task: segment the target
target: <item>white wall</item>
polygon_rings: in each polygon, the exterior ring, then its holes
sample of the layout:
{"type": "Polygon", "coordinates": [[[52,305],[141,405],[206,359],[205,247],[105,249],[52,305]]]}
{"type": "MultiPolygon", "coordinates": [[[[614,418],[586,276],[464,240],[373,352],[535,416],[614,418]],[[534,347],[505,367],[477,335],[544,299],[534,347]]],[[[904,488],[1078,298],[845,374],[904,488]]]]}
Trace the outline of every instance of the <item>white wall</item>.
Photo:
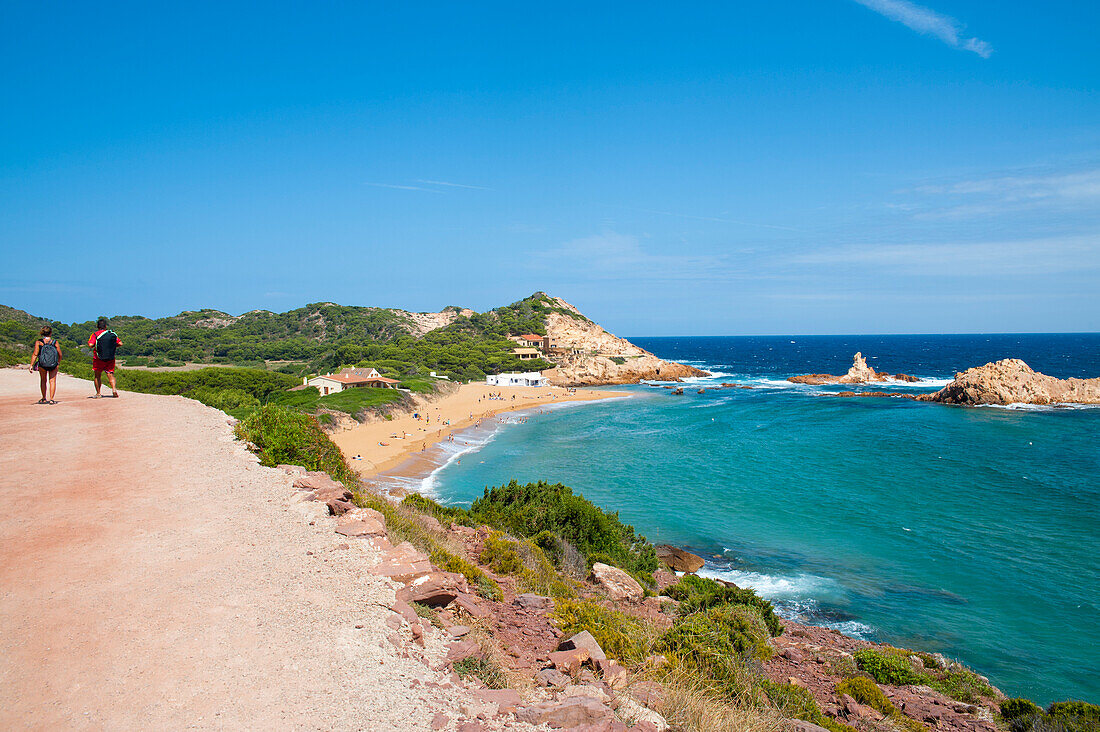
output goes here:
{"type": "Polygon", "coordinates": [[[308,381],[308,385],[317,387],[321,394],[325,396],[325,386],[329,389],[328,393],[337,393],[343,391],[345,387],[343,383],[323,377],[316,377],[308,381]]]}

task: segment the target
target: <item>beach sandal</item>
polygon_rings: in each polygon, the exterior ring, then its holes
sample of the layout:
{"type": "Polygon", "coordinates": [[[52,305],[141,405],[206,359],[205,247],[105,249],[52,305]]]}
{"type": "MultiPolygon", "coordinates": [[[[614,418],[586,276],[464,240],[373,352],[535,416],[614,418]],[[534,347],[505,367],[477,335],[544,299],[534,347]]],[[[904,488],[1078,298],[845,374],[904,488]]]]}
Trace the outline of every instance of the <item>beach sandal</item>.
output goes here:
{"type": "Polygon", "coordinates": [[[94,399],[98,399],[102,398],[102,395],[100,394],[96,394],[88,398],[94,399]]]}
{"type": "Polygon", "coordinates": [[[48,402],[44,397],[37,402],[37,404],[47,404],[48,402]]]}
{"type": "Polygon", "coordinates": [[[55,400],[50,400],[49,399],[48,404],[53,405],[57,404],[57,401],[55,400]]]}

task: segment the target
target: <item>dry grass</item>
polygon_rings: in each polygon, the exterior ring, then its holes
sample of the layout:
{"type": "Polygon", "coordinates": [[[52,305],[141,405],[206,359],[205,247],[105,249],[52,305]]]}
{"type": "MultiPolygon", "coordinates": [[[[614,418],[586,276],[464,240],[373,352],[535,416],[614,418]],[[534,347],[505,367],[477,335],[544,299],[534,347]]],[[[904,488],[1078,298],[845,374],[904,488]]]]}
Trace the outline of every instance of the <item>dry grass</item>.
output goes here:
{"type": "Polygon", "coordinates": [[[686,669],[665,667],[657,677],[665,689],[658,710],[674,728],[699,732],[787,732],[787,727],[782,716],[774,709],[760,708],[754,699],[730,699],[718,685],[710,684],[701,676],[686,669]]]}

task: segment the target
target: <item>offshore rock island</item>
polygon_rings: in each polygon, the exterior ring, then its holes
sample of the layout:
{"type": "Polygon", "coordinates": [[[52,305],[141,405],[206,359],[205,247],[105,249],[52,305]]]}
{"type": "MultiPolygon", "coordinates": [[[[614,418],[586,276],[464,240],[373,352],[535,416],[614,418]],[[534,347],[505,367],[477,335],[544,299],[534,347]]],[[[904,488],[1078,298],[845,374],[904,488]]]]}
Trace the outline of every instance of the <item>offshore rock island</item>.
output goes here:
{"type": "MultiPolygon", "coordinates": [[[[893,397],[919,401],[968,406],[1026,404],[1048,406],[1062,404],[1100,404],[1100,377],[1087,379],[1075,378],[1061,379],[1037,372],[1020,359],[1005,359],[956,373],[952,381],[936,392],[925,394],[879,391],[852,391],[830,392],[833,397],[893,397]]],[[[904,374],[892,375],[869,368],[863,354],[856,352],[852,366],[845,375],[811,374],[789,377],[788,382],[812,385],[853,385],[901,381],[915,383],[920,379],[904,374]]]]}
{"type": "Polygon", "coordinates": [[[1050,405],[1076,403],[1083,404],[1100,404],[1100,378],[1081,379],[1077,378],[1061,379],[1036,372],[1020,359],[1006,359],[958,372],[951,383],[933,394],[920,396],[921,400],[949,404],[972,405],[1006,405],[1015,403],[1041,405],[1050,405]]]}
{"type": "Polygon", "coordinates": [[[853,364],[845,375],[817,374],[809,374],[790,377],[786,380],[793,383],[813,385],[858,384],[884,382],[893,379],[898,381],[915,382],[919,380],[914,377],[906,374],[897,374],[893,377],[887,372],[877,372],[867,364],[866,358],[858,351],[853,358],[853,364]]]}

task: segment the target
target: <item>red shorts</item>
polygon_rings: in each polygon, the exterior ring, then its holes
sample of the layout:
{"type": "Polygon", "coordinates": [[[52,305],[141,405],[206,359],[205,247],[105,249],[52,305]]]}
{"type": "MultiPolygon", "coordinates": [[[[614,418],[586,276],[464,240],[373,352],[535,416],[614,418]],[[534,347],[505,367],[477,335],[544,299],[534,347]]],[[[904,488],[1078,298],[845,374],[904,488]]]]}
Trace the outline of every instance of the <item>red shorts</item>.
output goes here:
{"type": "Polygon", "coordinates": [[[93,371],[100,372],[100,371],[113,372],[115,371],[115,359],[111,359],[106,361],[101,360],[97,357],[93,355],[93,371]]]}

